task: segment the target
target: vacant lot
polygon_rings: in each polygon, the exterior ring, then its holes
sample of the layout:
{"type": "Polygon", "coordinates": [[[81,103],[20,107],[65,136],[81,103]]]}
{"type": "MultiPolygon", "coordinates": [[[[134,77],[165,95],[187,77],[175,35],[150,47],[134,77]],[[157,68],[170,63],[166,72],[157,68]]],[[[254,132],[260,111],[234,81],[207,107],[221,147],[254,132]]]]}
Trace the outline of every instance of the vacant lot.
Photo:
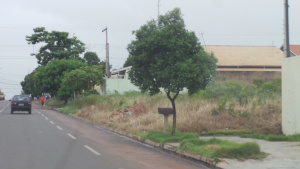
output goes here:
{"type": "MultiPolygon", "coordinates": [[[[217,129],[226,130],[246,130],[250,132],[258,132],[268,134],[281,134],[281,80],[279,79],[272,82],[265,83],[260,80],[255,81],[254,84],[245,84],[237,82],[224,81],[215,81],[208,85],[206,89],[200,91],[194,95],[182,94],[176,99],[177,117],[177,130],[184,132],[193,132],[200,133],[208,131],[213,131],[217,129]]],[[[148,131],[159,130],[163,130],[163,116],[158,114],[157,108],[162,108],[171,107],[171,104],[164,93],[159,94],[154,96],[150,96],[146,93],[134,92],[128,92],[123,95],[117,94],[106,96],[93,95],[86,97],[82,97],[69,103],[62,111],[66,113],[72,113],[76,116],[87,119],[95,123],[111,128],[128,132],[148,131]]],[[[169,124],[171,125],[173,116],[169,116],[169,124]]]]}

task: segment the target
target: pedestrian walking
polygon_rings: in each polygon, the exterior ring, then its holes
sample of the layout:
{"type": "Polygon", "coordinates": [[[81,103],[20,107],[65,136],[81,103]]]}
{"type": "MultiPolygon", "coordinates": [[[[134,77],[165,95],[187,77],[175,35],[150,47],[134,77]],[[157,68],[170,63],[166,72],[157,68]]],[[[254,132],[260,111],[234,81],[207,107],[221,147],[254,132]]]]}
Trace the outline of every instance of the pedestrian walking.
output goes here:
{"type": "Polygon", "coordinates": [[[44,95],[42,95],[40,99],[41,105],[42,105],[41,108],[43,108],[45,97],[44,99],[44,95]]]}

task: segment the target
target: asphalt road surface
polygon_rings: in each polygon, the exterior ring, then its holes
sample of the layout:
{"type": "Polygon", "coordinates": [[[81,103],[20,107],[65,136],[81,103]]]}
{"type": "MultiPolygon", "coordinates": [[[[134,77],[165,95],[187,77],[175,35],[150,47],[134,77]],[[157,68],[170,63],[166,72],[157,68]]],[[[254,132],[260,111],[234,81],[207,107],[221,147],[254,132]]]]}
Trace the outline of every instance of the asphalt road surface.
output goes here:
{"type": "Polygon", "coordinates": [[[194,162],[180,157],[151,147],[96,127],[78,120],[72,117],[64,115],[58,112],[43,108],[42,110],[38,105],[33,106],[32,114],[30,115],[26,112],[17,111],[10,115],[10,101],[0,101],[0,169],[195,169],[197,168],[206,169],[207,167],[197,162],[194,162]]]}

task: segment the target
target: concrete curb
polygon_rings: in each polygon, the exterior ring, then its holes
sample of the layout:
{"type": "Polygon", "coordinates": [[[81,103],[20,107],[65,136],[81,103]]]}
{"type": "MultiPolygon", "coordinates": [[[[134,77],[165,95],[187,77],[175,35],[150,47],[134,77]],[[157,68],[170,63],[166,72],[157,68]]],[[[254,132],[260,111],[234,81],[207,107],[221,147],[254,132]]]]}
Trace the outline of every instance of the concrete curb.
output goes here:
{"type": "MultiPolygon", "coordinates": [[[[145,144],[147,144],[154,147],[154,148],[158,148],[168,152],[176,154],[189,159],[198,161],[204,163],[209,166],[214,168],[218,168],[217,166],[217,162],[213,159],[208,157],[197,154],[192,153],[179,149],[176,147],[172,145],[168,144],[158,143],[148,139],[143,140],[141,136],[135,135],[131,133],[127,133],[123,131],[111,129],[106,127],[101,126],[87,119],[82,118],[72,115],[66,115],[72,117],[90,124],[93,125],[97,126],[111,132],[127,137],[145,144]]],[[[54,110],[65,115],[67,114],[65,114],[59,111],[60,110],[56,108],[52,109],[54,108],[51,109],[54,110]]]]}

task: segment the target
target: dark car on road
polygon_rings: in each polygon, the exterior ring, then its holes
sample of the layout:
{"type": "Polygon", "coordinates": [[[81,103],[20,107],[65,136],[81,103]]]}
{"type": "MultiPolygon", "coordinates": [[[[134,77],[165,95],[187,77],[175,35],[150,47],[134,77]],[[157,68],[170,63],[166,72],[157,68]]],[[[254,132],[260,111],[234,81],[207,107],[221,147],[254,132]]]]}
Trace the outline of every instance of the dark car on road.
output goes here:
{"type": "Polygon", "coordinates": [[[11,103],[11,113],[12,115],[14,111],[28,111],[29,114],[31,114],[32,102],[29,96],[27,95],[16,95],[12,98],[11,103]]]}

